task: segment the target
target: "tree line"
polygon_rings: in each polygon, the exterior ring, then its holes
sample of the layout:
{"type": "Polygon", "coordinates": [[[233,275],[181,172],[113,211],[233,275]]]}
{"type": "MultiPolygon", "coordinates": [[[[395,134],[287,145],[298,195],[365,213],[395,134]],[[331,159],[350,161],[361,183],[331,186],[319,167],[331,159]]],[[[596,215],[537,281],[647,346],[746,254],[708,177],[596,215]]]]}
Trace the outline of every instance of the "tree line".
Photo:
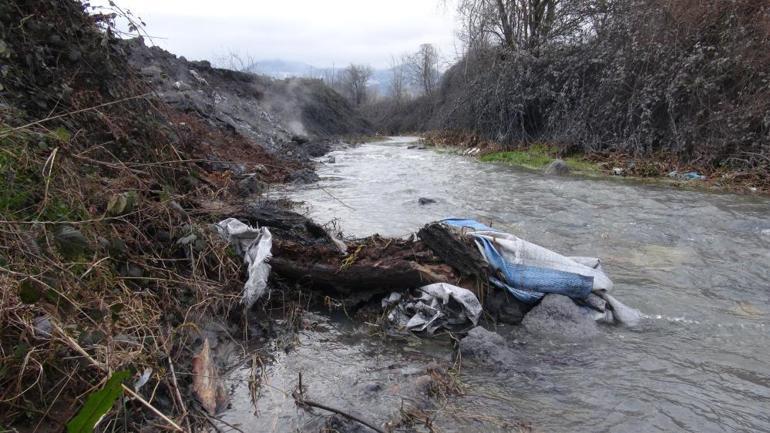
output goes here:
{"type": "Polygon", "coordinates": [[[464,52],[461,59],[444,73],[440,83],[407,104],[382,104],[368,111],[371,120],[385,133],[454,129],[472,133],[510,145],[546,140],[562,147],[587,152],[618,152],[640,156],[663,152],[688,163],[713,167],[726,166],[768,173],[770,164],[770,3],[763,0],[448,0],[446,4],[457,8],[459,19],[458,35],[464,52]]]}
{"type": "Polygon", "coordinates": [[[321,78],[328,85],[344,96],[356,107],[360,107],[383,100],[394,101],[399,104],[403,103],[415,97],[433,94],[438,85],[440,74],[440,54],[434,45],[426,43],[421,45],[415,52],[392,58],[386,76],[387,85],[383,93],[372,83],[374,70],[371,66],[363,64],[352,64],[341,70],[331,69],[323,71],[321,78]]]}

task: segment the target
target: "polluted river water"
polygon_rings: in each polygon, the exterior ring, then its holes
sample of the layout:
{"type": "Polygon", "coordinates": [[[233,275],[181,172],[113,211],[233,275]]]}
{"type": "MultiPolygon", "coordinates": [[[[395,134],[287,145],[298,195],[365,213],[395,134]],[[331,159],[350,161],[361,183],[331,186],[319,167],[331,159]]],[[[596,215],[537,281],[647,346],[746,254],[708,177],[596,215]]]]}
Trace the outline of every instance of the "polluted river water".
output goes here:
{"type": "MultiPolygon", "coordinates": [[[[481,163],[471,158],[414,147],[416,138],[398,137],[333,152],[318,165],[319,184],[289,187],[275,194],[303,203],[310,217],[322,224],[334,219],[347,236],[405,236],[426,223],[451,216],[472,218],[569,256],[599,256],[615,285],[613,295],[644,313],[643,323],[634,328],[600,326],[599,336],[569,342],[532,333],[522,326],[500,326],[495,329],[511,344],[513,356],[505,365],[462,361],[458,378],[465,392],[428,404],[417,402],[421,378],[431,363],[448,366],[454,361],[449,339],[393,339],[378,334],[372,325],[318,314],[302,320],[306,324],[286,347],[276,347],[259,370],[259,390],[250,393],[251,361],[231,373],[232,405],[222,418],[246,431],[284,432],[333,430],[323,411],[308,412],[294,404],[291,394],[301,370],[308,398],[356,414],[382,427],[411,404],[423,405],[432,416],[430,428],[442,432],[534,431],[539,432],[770,432],[770,234],[770,201],[763,198],[689,191],[616,180],[552,177],[514,167],[481,163]],[[419,205],[420,197],[431,198],[435,203],[419,205]]],[[[369,431],[357,424],[338,431],[369,431]]],[[[431,431],[425,425],[414,425],[415,431],[431,431]]]]}

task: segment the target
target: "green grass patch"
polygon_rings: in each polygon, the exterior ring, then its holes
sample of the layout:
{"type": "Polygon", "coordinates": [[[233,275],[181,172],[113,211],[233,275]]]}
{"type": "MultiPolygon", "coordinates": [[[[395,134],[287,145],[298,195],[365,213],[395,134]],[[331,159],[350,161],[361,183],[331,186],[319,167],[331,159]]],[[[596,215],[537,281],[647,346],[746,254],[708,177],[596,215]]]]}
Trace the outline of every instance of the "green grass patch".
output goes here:
{"type": "MultiPolygon", "coordinates": [[[[480,156],[480,161],[485,162],[494,162],[523,167],[536,170],[542,170],[557,158],[557,149],[543,144],[536,144],[526,149],[490,153],[480,156]]],[[[599,167],[594,163],[578,156],[563,158],[572,172],[584,174],[596,174],[600,173],[599,167]]]]}
{"type": "Polygon", "coordinates": [[[484,162],[498,162],[535,169],[541,169],[548,165],[553,159],[547,155],[538,154],[527,151],[506,151],[487,154],[480,157],[480,160],[484,162]]]}

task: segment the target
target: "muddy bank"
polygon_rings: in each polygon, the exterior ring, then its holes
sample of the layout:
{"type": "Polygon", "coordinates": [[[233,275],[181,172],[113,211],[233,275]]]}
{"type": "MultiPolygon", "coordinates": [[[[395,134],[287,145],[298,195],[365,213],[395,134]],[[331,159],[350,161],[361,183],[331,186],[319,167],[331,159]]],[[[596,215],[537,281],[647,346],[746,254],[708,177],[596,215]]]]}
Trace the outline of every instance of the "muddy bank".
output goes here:
{"type": "Polygon", "coordinates": [[[188,61],[183,57],[178,57],[158,47],[148,47],[141,38],[121,42],[128,55],[129,62],[155,90],[163,101],[179,111],[198,114],[216,127],[235,131],[271,151],[289,156],[305,148],[308,155],[317,157],[324,139],[335,138],[344,135],[366,135],[371,133],[371,126],[356,113],[343,97],[327,87],[320,80],[298,79],[277,80],[264,76],[212,67],[208,61],[188,61]],[[321,140],[319,144],[312,143],[321,140]]]}

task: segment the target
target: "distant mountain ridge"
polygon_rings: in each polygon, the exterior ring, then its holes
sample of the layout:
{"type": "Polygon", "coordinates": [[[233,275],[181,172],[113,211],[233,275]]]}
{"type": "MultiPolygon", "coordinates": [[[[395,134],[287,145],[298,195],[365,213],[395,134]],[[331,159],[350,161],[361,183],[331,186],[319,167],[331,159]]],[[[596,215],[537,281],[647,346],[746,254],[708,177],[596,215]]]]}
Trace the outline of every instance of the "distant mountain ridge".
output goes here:
{"type": "MultiPolygon", "coordinates": [[[[280,59],[267,59],[255,62],[247,68],[248,71],[278,79],[283,79],[295,77],[310,78],[322,78],[331,74],[332,70],[338,72],[347,66],[319,68],[305,62],[280,59]]],[[[378,93],[382,94],[386,94],[391,80],[391,68],[386,69],[374,69],[372,76],[369,82],[369,86],[377,89],[378,93]]]]}

